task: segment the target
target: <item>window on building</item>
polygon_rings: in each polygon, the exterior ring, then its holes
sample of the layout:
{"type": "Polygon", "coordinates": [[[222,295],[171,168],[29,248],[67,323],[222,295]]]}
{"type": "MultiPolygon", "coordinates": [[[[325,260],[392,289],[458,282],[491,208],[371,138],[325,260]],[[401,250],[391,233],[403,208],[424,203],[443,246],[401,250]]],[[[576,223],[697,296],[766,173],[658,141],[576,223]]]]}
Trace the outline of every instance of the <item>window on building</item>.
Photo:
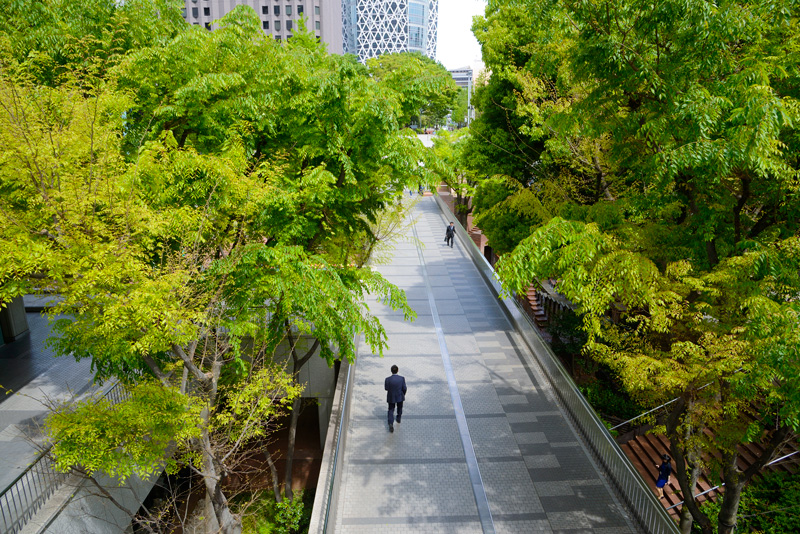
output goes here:
{"type": "Polygon", "coordinates": [[[280,6],[276,5],[274,6],[273,7],[273,12],[274,16],[280,16],[280,6]]]}
{"type": "Polygon", "coordinates": [[[281,29],[281,20],[280,22],[279,20],[274,22],[274,30],[276,31],[280,31],[281,29]]]}
{"type": "Polygon", "coordinates": [[[210,22],[206,22],[205,25],[205,29],[210,30],[211,30],[211,24],[210,22]]]}
{"type": "Polygon", "coordinates": [[[314,9],[315,15],[320,15],[320,8],[319,6],[315,6],[314,9]]]}
{"type": "Polygon", "coordinates": [[[415,3],[411,3],[408,5],[409,15],[409,24],[422,26],[424,24],[425,6],[415,3]]]}
{"type": "Polygon", "coordinates": [[[197,7],[193,7],[192,10],[192,17],[194,18],[198,18],[199,14],[199,10],[197,7]]]}
{"type": "Polygon", "coordinates": [[[262,6],[262,14],[267,15],[265,14],[269,14],[269,7],[265,5],[266,6],[262,6]]]}
{"type": "Polygon", "coordinates": [[[320,21],[316,21],[315,24],[315,29],[319,31],[321,26],[320,21]]]}
{"type": "Polygon", "coordinates": [[[413,26],[409,28],[409,39],[408,43],[410,48],[422,48],[424,43],[424,29],[419,27],[413,27],[413,26]]]}
{"type": "Polygon", "coordinates": [[[292,6],[290,5],[286,5],[285,8],[285,12],[287,16],[291,16],[292,14],[292,6]]]}
{"type": "Polygon", "coordinates": [[[262,28],[266,30],[269,30],[269,21],[263,21],[262,24],[262,28]]]}
{"type": "Polygon", "coordinates": [[[304,6],[302,5],[298,5],[297,7],[297,11],[298,15],[302,15],[304,12],[304,6]]]}
{"type": "MultiPolygon", "coordinates": [[[[287,31],[291,31],[293,27],[293,24],[291,20],[286,22],[286,29],[287,31]]],[[[287,36],[287,40],[289,36],[287,36]]]]}
{"type": "Polygon", "coordinates": [[[291,38],[293,36],[290,34],[286,36],[286,38],[287,40],[291,38]]]}
{"type": "Polygon", "coordinates": [[[275,40],[278,42],[281,42],[281,36],[275,36],[275,40]]]}
{"type": "Polygon", "coordinates": [[[186,18],[187,16],[187,10],[184,6],[184,8],[182,8],[182,14],[183,18],[186,18]]]}
{"type": "Polygon", "coordinates": [[[204,7],[203,10],[203,15],[206,16],[210,16],[210,8],[208,7],[204,7]]]}

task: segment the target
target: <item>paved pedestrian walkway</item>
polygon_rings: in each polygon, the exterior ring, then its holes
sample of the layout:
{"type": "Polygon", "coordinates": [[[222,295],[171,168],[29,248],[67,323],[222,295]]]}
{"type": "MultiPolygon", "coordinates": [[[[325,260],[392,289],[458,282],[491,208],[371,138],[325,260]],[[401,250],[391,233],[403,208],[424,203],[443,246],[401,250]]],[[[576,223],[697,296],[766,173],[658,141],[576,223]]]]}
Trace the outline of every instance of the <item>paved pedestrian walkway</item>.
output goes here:
{"type": "Polygon", "coordinates": [[[40,427],[47,412],[46,402],[64,401],[81,395],[90,390],[92,377],[89,359],[77,363],[73,357],[55,357],[46,340],[52,334],[47,318],[39,313],[27,313],[30,332],[24,334],[16,341],[0,347],[0,493],[23,472],[39,454],[39,445],[42,441],[40,427]]]}
{"type": "Polygon", "coordinates": [[[446,247],[443,239],[446,221],[432,197],[425,197],[417,204],[415,233],[421,241],[421,251],[412,240],[398,244],[391,264],[377,268],[392,282],[404,290],[418,317],[413,323],[404,322],[401,315],[376,303],[370,304],[388,331],[390,347],[380,359],[363,346],[355,368],[348,433],[342,467],[342,483],[336,516],[336,532],[349,534],[410,533],[592,533],[624,534],[636,531],[556,402],[540,370],[525,363],[520,354],[527,349],[516,334],[464,249],[465,243],[457,239],[454,248],[446,247]],[[386,397],[383,384],[392,364],[397,364],[408,385],[402,424],[395,424],[395,433],[388,433],[386,397]]]}

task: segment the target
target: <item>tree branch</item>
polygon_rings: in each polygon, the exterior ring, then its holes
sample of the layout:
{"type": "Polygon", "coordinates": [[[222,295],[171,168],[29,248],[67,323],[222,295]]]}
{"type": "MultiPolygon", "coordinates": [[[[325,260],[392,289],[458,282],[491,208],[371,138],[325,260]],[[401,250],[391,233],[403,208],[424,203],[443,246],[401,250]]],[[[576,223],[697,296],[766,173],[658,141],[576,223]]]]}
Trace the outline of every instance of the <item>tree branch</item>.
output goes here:
{"type": "Polygon", "coordinates": [[[748,481],[764,467],[771,459],[776,450],[783,444],[789,434],[790,429],[787,425],[783,425],[774,432],[769,442],[765,447],[763,451],[753,464],[752,464],[743,472],[744,481],[748,481]]]}
{"type": "Polygon", "coordinates": [[[169,379],[171,375],[163,372],[158,364],[150,355],[145,355],[141,357],[143,360],[154,375],[160,380],[163,385],[168,387],[170,386],[169,379]]]}
{"type": "MultiPolygon", "coordinates": [[[[207,381],[210,377],[203,373],[193,362],[191,357],[187,355],[181,347],[176,344],[172,344],[172,350],[184,363],[187,368],[197,380],[203,381],[207,381]]],[[[190,352],[195,352],[191,348],[190,344],[190,352]]]]}

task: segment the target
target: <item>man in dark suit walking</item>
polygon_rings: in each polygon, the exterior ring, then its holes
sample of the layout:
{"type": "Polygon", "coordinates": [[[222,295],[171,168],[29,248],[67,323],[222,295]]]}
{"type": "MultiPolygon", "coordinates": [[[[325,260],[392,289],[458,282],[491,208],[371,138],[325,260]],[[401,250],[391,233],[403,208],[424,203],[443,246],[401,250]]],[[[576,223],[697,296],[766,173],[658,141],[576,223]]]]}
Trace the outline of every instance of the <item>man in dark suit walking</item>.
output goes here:
{"type": "Polygon", "coordinates": [[[450,225],[446,228],[445,240],[446,244],[450,246],[452,249],[453,245],[453,242],[455,234],[455,230],[454,223],[450,221],[450,225]]]}
{"type": "Polygon", "coordinates": [[[388,413],[388,424],[390,432],[394,432],[394,417],[395,405],[397,408],[397,423],[400,424],[401,420],[403,405],[407,389],[404,377],[397,374],[400,369],[394,364],[391,368],[392,375],[385,379],[385,390],[387,391],[388,413]]]}

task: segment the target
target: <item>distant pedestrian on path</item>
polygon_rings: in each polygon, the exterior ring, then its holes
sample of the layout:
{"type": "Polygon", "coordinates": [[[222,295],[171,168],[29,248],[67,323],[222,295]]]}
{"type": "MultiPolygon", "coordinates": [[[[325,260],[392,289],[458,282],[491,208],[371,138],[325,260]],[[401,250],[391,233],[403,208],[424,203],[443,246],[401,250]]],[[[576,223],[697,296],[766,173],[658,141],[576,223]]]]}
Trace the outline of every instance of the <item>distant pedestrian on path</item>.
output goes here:
{"type": "Polygon", "coordinates": [[[391,368],[392,375],[385,379],[385,390],[387,391],[388,413],[388,424],[390,432],[394,432],[394,417],[395,405],[397,408],[397,423],[400,424],[405,396],[407,389],[404,377],[397,374],[400,369],[394,364],[391,368]]]}
{"type": "Polygon", "coordinates": [[[659,498],[664,498],[664,486],[668,483],[672,472],[671,459],[669,455],[665,454],[662,457],[663,463],[659,466],[657,465],[659,472],[656,484],[659,498]]]}
{"type": "Polygon", "coordinates": [[[450,222],[450,225],[447,227],[445,235],[445,241],[452,249],[453,245],[453,240],[455,235],[455,231],[454,222],[450,222]]]}

